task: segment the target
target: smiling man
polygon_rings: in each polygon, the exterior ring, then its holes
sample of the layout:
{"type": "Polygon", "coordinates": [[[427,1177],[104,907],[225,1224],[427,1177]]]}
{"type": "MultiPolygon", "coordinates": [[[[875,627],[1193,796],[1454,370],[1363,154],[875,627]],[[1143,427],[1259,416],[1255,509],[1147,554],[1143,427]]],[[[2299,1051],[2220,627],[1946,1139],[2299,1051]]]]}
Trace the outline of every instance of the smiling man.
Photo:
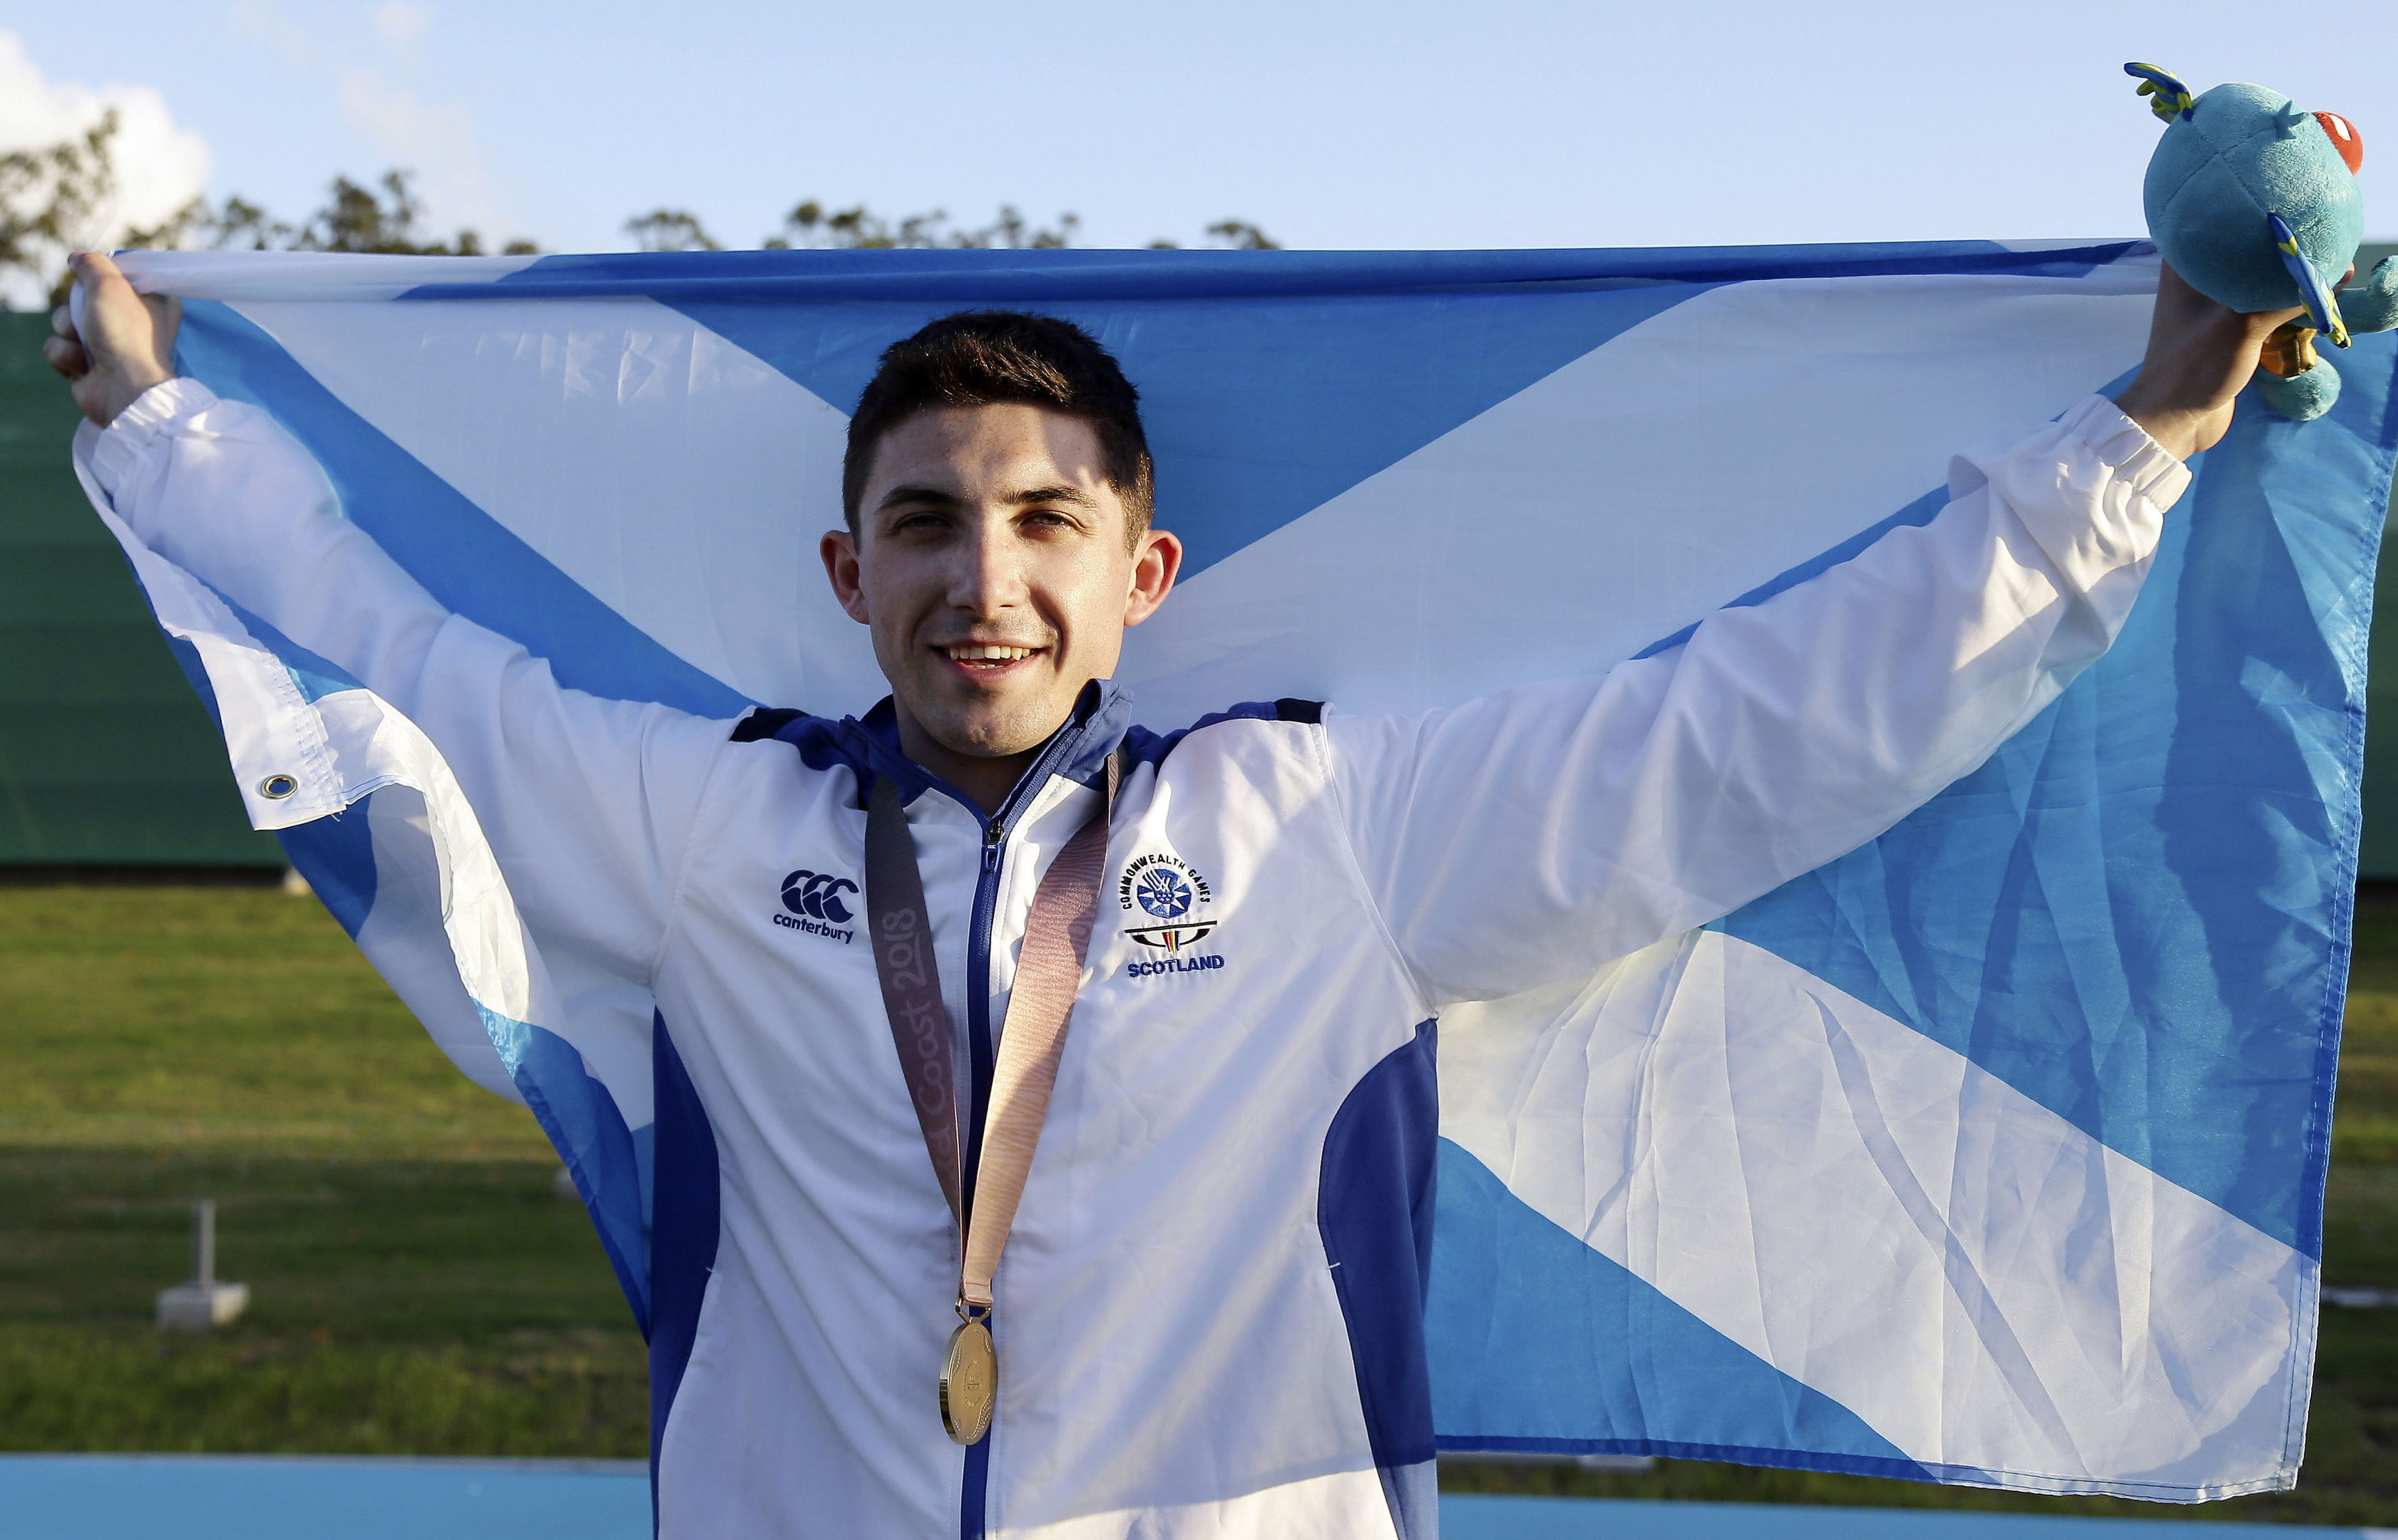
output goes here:
{"type": "Polygon", "coordinates": [[[1436,1128],[1433,1039],[1442,1010],[1574,976],[1710,920],[1871,838],[1982,761],[2107,648],[2132,605],[2192,453],[2219,437],[2274,316],[2233,316],[2166,276],[2144,371],[2118,403],[2093,397],[1997,457],[1941,515],[1760,604],[1712,615],[1680,646],[1599,672],[1409,718],[1349,717],[1308,701],[1244,704],[1165,735],[1137,727],[1114,673],[1125,632],[1167,600],[1181,552],[1150,523],[1152,474],[1133,387],[1092,339],[1060,320],[1004,313],[950,316],[892,346],[850,422],[843,528],[822,539],[832,590],[871,637],[892,697],[857,719],[765,710],[725,723],[566,690],[522,648],[442,609],[344,518],[316,465],[263,413],[170,375],[173,306],[139,299],[104,259],[84,257],[88,324],[49,345],[89,417],[78,459],[139,539],[361,681],[423,728],[458,777],[569,999],[629,1002],[653,1022],[658,1092],[652,1333],[658,1524],[667,1535],[1431,1536],[1437,1521],[1422,1320],[1436,1128]]]}
{"type": "Polygon", "coordinates": [[[995,809],[1089,682],[1114,675],[1125,627],[1142,623],[1164,602],[1180,566],[1180,542],[1151,527],[1153,476],[1133,389],[1105,354],[1070,326],[996,312],[948,317],[893,348],[853,414],[842,481],[847,529],[825,534],[821,549],[835,595],[850,617],[869,626],[878,663],[894,689],[896,731],[907,757],[995,809]]]}

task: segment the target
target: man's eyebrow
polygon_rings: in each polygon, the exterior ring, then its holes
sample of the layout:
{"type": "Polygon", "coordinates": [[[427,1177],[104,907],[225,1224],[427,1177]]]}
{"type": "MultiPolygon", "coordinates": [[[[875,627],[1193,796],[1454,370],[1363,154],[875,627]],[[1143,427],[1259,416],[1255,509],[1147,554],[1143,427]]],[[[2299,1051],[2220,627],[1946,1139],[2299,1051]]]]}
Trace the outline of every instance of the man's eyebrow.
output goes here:
{"type": "MultiPolygon", "coordinates": [[[[876,504],[878,513],[897,506],[921,506],[952,509],[963,506],[963,500],[954,493],[929,485],[905,484],[893,489],[876,504]]],[[[1007,502],[1017,506],[1044,503],[1060,503],[1096,512],[1100,506],[1098,500],[1087,491],[1070,484],[1061,484],[1026,489],[1008,495],[1007,502]]]]}
{"type": "Polygon", "coordinates": [[[905,504],[927,505],[949,508],[962,506],[962,500],[954,494],[931,486],[904,484],[891,489],[877,504],[877,512],[905,504]]]}
{"type": "Polygon", "coordinates": [[[1064,503],[1089,510],[1098,510],[1100,505],[1098,499],[1079,488],[1065,483],[1053,486],[1030,489],[1013,494],[1009,501],[1017,505],[1039,503],[1064,503]]]}

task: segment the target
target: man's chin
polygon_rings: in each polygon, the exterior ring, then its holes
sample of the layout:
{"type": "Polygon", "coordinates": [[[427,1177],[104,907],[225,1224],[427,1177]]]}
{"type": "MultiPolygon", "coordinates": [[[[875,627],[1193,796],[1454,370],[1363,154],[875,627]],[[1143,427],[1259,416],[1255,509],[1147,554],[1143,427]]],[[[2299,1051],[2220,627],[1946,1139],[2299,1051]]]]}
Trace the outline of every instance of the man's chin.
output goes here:
{"type": "Polygon", "coordinates": [[[994,709],[944,713],[939,719],[923,723],[929,736],[951,753],[974,758],[1003,759],[1031,752],[1048,740],[1071,712],[1071,699],[1051,709],[1046,702],[1010,703],[994,709]]]}

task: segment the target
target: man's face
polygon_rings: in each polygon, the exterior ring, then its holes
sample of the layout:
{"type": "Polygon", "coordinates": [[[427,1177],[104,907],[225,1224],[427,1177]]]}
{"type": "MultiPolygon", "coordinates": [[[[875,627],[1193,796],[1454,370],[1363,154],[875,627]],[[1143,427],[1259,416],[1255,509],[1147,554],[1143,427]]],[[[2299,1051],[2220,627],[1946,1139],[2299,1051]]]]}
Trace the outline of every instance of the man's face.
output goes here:
{"type": "Polygon", "coordinates": [[[1125,510],[1104,476],[1097,436],[1084,422],[1027,405],[926,408],[890,430],[879,443],[860,501],[858,536],[839,529],[824,536],[822,553],[837,596],[851,617],[869,626],[877,659],[895,693],[903,720],[952,755],[998,759],[1033,750],[1065,720],[1087,680],[1113,676],[1125,629],[1152,614],[1171,586],[1181,551],[1172,535],[1150,530],[1127,547],[1125,510]]]}

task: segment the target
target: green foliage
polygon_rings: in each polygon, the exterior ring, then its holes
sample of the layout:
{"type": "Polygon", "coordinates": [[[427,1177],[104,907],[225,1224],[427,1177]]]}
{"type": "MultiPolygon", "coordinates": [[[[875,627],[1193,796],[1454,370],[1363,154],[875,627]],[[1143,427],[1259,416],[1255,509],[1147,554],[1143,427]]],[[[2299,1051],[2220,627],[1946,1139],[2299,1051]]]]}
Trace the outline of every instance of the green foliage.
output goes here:
{"type": "MultiPolygon", "coordinates": [[[[837,211],[812,198],[797,205],[787,216],[782,229],[759,242],[761,249],[1058,249],[1071,247],[1081,222],[1077,215],[1066,211],[1050,226],[1035,226],[1013,205],[1002,205],[991,223],[979,226],[956,226],[940,208],[889,221],[862,205],[837,211]]],[[[688,210],[663,208],[627,221],[625,228],[645,251],[723,250],[725,247],[688,210]]],[[[1233,249],[1279,249],[1277,244],[1254,223],[1228,219],[1207,227],[1208,245],[1233,249]]],[[[1162,239],[1151,243],[1152,248],[1174,248],[1177,242],[1162,239]]]]}
{"type": "MultiPolygon", "coordinates": [[[[63,297],[60,287],[66,256],[75,248],[100,241],[107,234],[118,189],[113,149],[121,123],[112,107],[85,133],[47,147],[0,154],[0,278],[30,279],[54,303],[63,297]]],[[[132,228],[122,234],[123,245],[175,245],[199,212],[195,202],[156,228],[132,228]]]]}
{"type": "Polygon", "coordinates": [[[663,208],[627,221],[625,229],[637,239],[640,251],[719,251],[724,248],[705,231],[698,219],[688,211],[663,208]]]}
{"type": "MultiPolygon", "coordinates": [[[[1280,246],[1254,222],[1227,218],[1206,227],[1207,245],[1215,248],[1246,250],[1264,250],[1280,249],[1280,246]]],[[[1151,243],[1152,248],[1176,248],[1179,243],[1167,239],[1160,239],[1151,243]]]]}
{"type": "MultiPolygon", "coordinates": [[[[397,168],[386,171],[374,186],[364,186],[340,175],[333,180],[327,205],[297,226],[277,221],[261,207],[234,194],[216,210],[198,206],[190,224],[211,247],[390,254],[476,256],[485,254],[478,234],[463,228],[447,240],[430,239],[420,227],[422,206],[411,186],[412,172],[397,168]]],[[[539,248],[519,239],[506,245],[507,253],[532,253],[539,248]]]]}
{"type": "Polygon", "coordinates": [[[1053,249],[1070,247],[1080,220],[1071,212],[1061,214],[1055,228],[1031,227],[1013,205],[1002,205],[994,222],[976,229],[950,225],[945,211],[937,209],[905,217],[895,223],[874,214],[862,205],[840,211],[829,210],[814,199],[801,202],[787,215],[783,231],[761,241],[762,248],[1053,249]]]}
{"type": "Polygon", "coordinates": [[[113,109],[87,135],[43,149],[0,154],[0,266],[40,273],[88,229],[115,191],[108,146],[119,126],[113,109]]]}
{"type": "MultiPolygon", "coordinates": [[[[484,254],[479,234],[464,228],[444,240],[421,228],[422,207],[407,169],[389,169],[371,186],[336,176],[324,207],[302,221],[287,222],[236,194],[217,207],[196,197],[158,226],[116,231],[111,220],[119,185],[114,158],[119,120],[112,109],[84,134],[45,148],[0,154],[0,279],[30,280],[55,303],[63,299],[64,260],[73,249],[106,244],[121,248],[174,248],[195,244],[216,248],[470,256],[484,254]]],[[[540,249],[533,242],[517,238],[504,248],[508,254],[532,254],[540,249]]]]}
{"type": "MultiPolygon", "coordinates": [[[[442,238],[423,228],[423,209],[409,169],[392,167],[371,185],[335,176],[325,205],[304,220],[290,222],[237,194],[217,206],[196,198],[158,227],[125,232],[112,244],[134,248],[200,246],[236,249],[473,256],[485,253],[480,234],[467,228],[442,238]]],[[[70,249],[108,240],[105,219],[117,187],[112,150],[118,121],[112,111],[86,135],[47,148],[0,154],[0,280],[13,273],[31,276],[54,302],[61,299],[64,259],[70,249]]],[[[1034,225],[1013,205],[1003,205],[988,225],[958,226],[939,208],[888,221],[862,205],[835,210],[812,198],[792,208],[780,230],[761,239],[761,248],[1057,249],[1071,247],[1081,224],[1077,214],[1062,212],[1052,225],[1034,225]]],[[[625,229],[643,251],[717,251],[726,248],[688,209],[662,207],[626,220],[625,229]]],[[[1229,218],[1206,227],[1207,245],[1233,249],[1275,249],[1278,244],[1252,222],[1229,218]]],[[[518,238],[503,248],[506,254],[536,254],[536,244],[518,238]]],[[[1161,238],[1152,246],[1170,248],[1179,243],[1161,238]]]]}

